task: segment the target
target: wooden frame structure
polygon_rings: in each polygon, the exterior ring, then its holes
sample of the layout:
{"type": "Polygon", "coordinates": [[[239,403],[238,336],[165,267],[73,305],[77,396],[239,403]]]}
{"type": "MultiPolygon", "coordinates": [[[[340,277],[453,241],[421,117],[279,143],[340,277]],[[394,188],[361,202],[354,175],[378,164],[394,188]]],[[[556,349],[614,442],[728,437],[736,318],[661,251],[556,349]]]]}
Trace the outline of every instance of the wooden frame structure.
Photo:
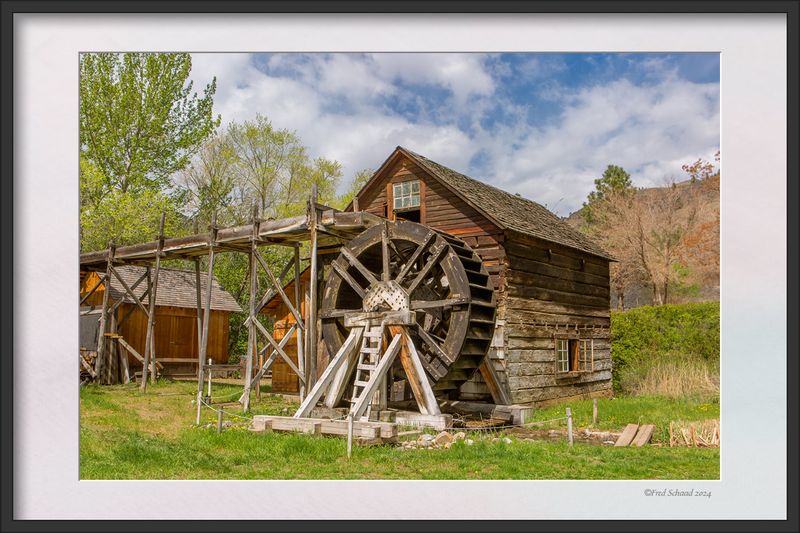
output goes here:
{"type": "Polygon", "coordinates": [[[345,213],[317,203],[315,187],[304,215],[276,220],[261,220],[255,208],[251,224],[227,228],[217,228],[215,213],[208,233],[197,233],[184,237],[168,238],[164,236],[164,214],[161,219],[158,237],[153,242],[117,247],[112,242],[107,250],[80,254],[81,270],[104,272],[100,281],[81,299],[81,303],[103,283],[115,277],[121,282],[126,292],[148,318],[144,356],[134,352],[116,332],[117,324],[112,324],[113,313],[108,300],[109,291],[105,291],[101,310],[96,362],[93,371],[100,383],[113,383],[117,365],[123,350],[132,354],[143,362],[142,390],[146,390],[148,374],[153,383],[159,366],[154,350],[154,308],[158,287],[158,273],[162,259],[193,260],[195,268],[199,351],[198,356],[198,408],[202,399],[204,365],[207,355],[214,259],[217,253],[232,252],[247,254],[249,258],[250,306],[246,324],[248,328],[247,375],[241,401],[245,410],[249,408],[250,392],[278,356],[289,363],[298,374],[304,386],[301,393],[316,382],[316,357],[303,357],[306,353],[317,354],[316,321],[308,318],[316,316],[317,290],[313,283],[306,316],[300,316],[301,292],[297,283],[292,300],[285,292],[280,280],[293,269],[295,281],[300,277],[300,247],[302,242],[309,242],[312,274],[318,275],[318,249],[340,246],[371,226],[380,223],[380,217],[360,212],[345,213]],[[257,319],[258,310],[276,294],[280,295],[297,321],[293,333],[297,336],[299,365],[295,366],[283,349],[291,335],[287,335],[278,343],[257,319]],[[293,256],[279,275],[275,276],[259,250],[263,246],[284,246],[293,248],[293,256]],[[146,266],[146,274],[130,287],[114,269],[120,265],[146,266]],[[205,301],[201,301],[200,278],[200,259],[208,256],[205,301]],[[260,295],[257,275],[259,267],[265,272],[271,286],[260,295]],[[270,355],[253,376],[255,358],[268,350],[270,355]],[[135,296],[134,289],[146,280],[147,288],[140,298],[135,296]],[[259,340],[264,341],[264,346],[259,351],[259,340]]]}

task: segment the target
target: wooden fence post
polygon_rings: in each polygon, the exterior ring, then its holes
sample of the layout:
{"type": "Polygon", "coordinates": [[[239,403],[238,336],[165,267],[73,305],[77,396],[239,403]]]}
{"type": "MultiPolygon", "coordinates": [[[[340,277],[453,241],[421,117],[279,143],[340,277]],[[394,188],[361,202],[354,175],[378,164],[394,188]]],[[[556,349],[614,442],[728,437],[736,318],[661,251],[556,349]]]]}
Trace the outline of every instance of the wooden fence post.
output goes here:
{"type": "Polygon", "coordinates": [[[353,429],[353,413],[349,412],[347,416],[347,456],[350,460],[352,453],[353,429]]]}
{"type": "Polygon", "coordinates": [[[222,406],[221,405],[217,413],[218,414],[217,425],[217,432],[219,435],[222,431],[223,417],[224,407],[222,406]]]}
{"type": "Polygon", "coordinates": [[[567,423],[568,441],[569,446],[572,447],[573,445],[573,424],[571,408],[567,407],[566,410],[567,423]]]}
{"type": "Polygon", "coordinates": [[[593,399],[593,410],[592,423],[593,427],[596,426],[597,422],[598,414],[598,401],[595,397],[595,399],[593,399]]]}

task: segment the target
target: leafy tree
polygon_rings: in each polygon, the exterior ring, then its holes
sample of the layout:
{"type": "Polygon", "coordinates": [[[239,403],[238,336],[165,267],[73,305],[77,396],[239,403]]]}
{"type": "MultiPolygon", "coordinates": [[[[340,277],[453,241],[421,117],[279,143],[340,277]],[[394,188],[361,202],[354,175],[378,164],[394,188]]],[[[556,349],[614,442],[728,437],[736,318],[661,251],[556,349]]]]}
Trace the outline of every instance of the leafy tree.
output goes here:
{"type": "Polygon", "coordinates": [[[285,129],[276,130],[269,120],[259,114],[254,120],[230,124],[227,133],[236,155],[235,169],[242,203],[249,205],[255,201],[264,217],[281,217],[295,215],[304,211],[312,183],[318,186],[318,200],[323,203],[333,198],[338,180],[342,176],[340,163],[319,157],[311,161],[307,150],[295,133],[285,129]]]}
{"type": "Polygon", "coordinates": [[[630,174],[621,167],[610,163],[603,173],[602,177],[594,180],[595,186],[595,190],[590,192],[584,205],[584,216],[587,221],[591,223],[591,220],[594,215],[594,206],[612,193],[626,193],[633,190],[630,174]]]}
{"type": "Polygon", "coordinates": [[[225,134],[217,134],[207,140],[188,166],[179,173],[176,181],[185,193],[187,215],[200,221],[203,227],[211,222],[213,213],[217,212],[217,220],[219,225],[234,225],[244,223],[247,215],[236,198],[238,187],[234,173],[234,168],[237,162],[237,156],[231,143],[225,134]]]}
{"type": "Polygon", "coordinates": [[[374,171],[370,169],[363,169],[356,172],[352,182],[346,192],[342,195],[338,197],[333,207],[343,209],[352,202],[356,195],[373,175],[374,171]]]}
{"type": "Polygon", "coordinates": [[[206,86],[201,97],[192,92],[192,81],[187,82],[191,67],[191,55],[175,53],[86,53],[80,57],[80,142],[82,155],[97,168],[104,178],[106,188],[126,192],[132,189],[157,189],[166,187],[172,174],[185,167],[191,157],[219,124],[221,118],[212,116],[213,95],[216,89],[216,79],[206,86]]]}
{"type": "Polygon", "coordinates": [[[106,194],[100,202],[82,209],[80,218],[81,236],[81,252],[105,249],[112,239],[117,246],[156,240],[162,211],[166,213],[165,226],[165,236],[176,236],[185,233],[186,221],[179,208],[179,201],[156,190],[145,189],[141,191],[127,191],[114,190],[106,194]]]}

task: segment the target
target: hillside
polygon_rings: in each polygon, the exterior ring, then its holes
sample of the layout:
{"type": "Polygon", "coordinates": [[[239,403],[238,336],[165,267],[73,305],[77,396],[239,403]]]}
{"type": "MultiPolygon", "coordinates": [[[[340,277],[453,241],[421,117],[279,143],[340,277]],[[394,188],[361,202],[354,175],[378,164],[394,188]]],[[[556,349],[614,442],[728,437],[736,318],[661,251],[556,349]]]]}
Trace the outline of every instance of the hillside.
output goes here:
{"type": "MultiPolygon", "coordinates": [[[[675,282],[670,292],[668,303],[677,303],[719,300],[719,173],[706,179],[681,181],[674,184],[675,190],[670,186],[636,189],[636,200],[650,205],[668,202],[669,195],[679,195],[681,205],[692,205],[691,211],[677,213],[676,217],[681,224],[690,229],[682,240],[685,251],[676,267],[675,282]]],[[[622,288],[612,283],[611,298],[613,308],[632,308],[656,303],[652,283],[640,276],[633,276],[622,288]],[[620,290],[624,292],[622,300],[618,297],[620,290]]],[[[619,243],[624,239],[614,239],[612,234],[616,228],[610,228],[592,236],[616,257],[622,258],[620,262],[613,264],[612,269],[620,267],[627,257],[635,256],[637,252],[629,247],[621,250],[619,243]]],[[[566,222],[585,233],[591,233],[584,215],[584,207],[564,218],[566,222]]]]}

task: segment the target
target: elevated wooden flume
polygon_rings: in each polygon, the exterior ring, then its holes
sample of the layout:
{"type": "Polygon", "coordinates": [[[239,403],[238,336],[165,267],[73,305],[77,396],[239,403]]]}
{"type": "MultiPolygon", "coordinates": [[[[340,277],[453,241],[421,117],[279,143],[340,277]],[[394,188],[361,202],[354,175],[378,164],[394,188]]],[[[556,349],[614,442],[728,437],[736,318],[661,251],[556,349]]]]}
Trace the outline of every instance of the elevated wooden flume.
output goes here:
{"type": "MultiPolygon", "coordinates": [[[[156,241],[81,254],[81,270],[105,270],[109,280],[118,264],[134,264],[147,266],[147,297],[152,305],[158,288],[149,272],[165,259],[182,259],[195,261],[199,325],[198,424],[203,392],[212,275],[215,253],[237,252],[249,255],[250,297],[245,385],[240,401],[247,412],[251,390],[278,356],[299,375],[301,406],[293,416],[300,428],[327,428],[340,435],[342,420],[327,422],[309,418],[320,399],[328,409],[343,407],[367,431],[377,431],[386,437],[386,427],[380,431],[368,425],[386,408],[393,377],[406,378],[421,415],[440,416],[439,400],[448,400],[479,368],[491,386],[491,365],[483,364],[495,327],[495,296],[490,277],[480,258],[464,241],[415,222],[387,220],[367,212],[341,212],[317,203],[314,189],[305,215],[278,220],[260,220],[254,210],[252,224],[228,228],[209,227],[209,232],[175,238],[163,238],[163,225],[156,241]],[[279,343],[257,319],[260,308],[275,295],[280,295],[297,322],[279,343]],[[258,249],[262,246],[293,246],[295,254],[278,277],[272,272],[258,249]],[[299,246],[309,241],[310,294],[305,313],[301,313],[299,246]],[[330,263],[321,298],[318,294],[320,284],[319,250],[324,248],[339,253],[330,263]],[[321,326],[321,338],[332,358],[321,375],[316,368],[316,358],[305,354],[317,354],[318,322],[321,326]],[[207,297],[202,303],[199,282],[199,257],[208,256],[207,297]],[[297,366],[282,348],[293,334],[297,339],[297,366]],[[294,295],[286,294],[281,280],[294,269],[294,295]],[[260,267],[265,271],[272,287],[259,289],[256,273],[260,267]],[[254,373],[255,354],[270,353],[263,366],[254,373]]],[[[103,343],[109,342],[107,305],[104,301],[96,362],[100,368],[110,363],[103,343]]],[[[156,353],[145,351],[143,384],[145,388],[147,367],[156,370],[156,353]]],[[[281,417],[259,417],[255,425],[281,427],[281,417]]],[[[152,324],[148,322],[148,335],[152,340],[152,324]]],[[[134,296],[136,302],[144,309],[144,302],[134,296]]]]}

